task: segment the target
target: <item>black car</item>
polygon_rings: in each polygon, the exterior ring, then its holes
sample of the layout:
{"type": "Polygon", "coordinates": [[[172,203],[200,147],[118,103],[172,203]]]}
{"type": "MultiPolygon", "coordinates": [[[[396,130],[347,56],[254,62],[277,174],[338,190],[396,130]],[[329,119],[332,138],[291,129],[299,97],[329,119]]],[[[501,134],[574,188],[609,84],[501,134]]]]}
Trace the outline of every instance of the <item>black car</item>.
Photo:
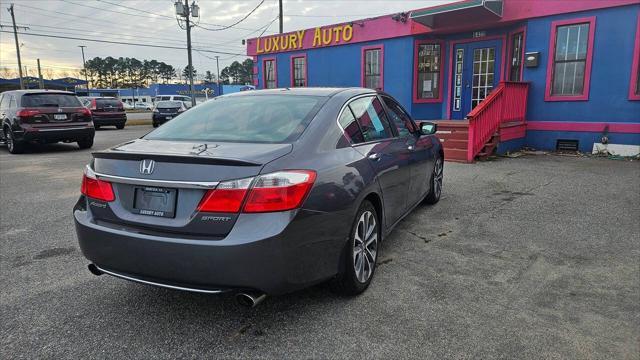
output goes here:
{"type": "Polygon", "coordinates": [[[17,90],[3,92],[0,96],[0,117],[2,124],[1,140],[6,143],[9,151],[14,154],[22,152],[29,142],[48,143],[63,142],[77,142],[81,149],[92,147],[95,133],[90,110],[83,106],[74,93],[62,91],[46,90],[17,90]]]}
{"type": "Polygon", "coordinates": [[[431,123],[416,124],[398,102],[387,94],[368,89],[293,88],[244,92],[218,97],[195,107],[143,137],[94,154],[83,176],[82,194],[73,211],[78,239],[83,253],[91,262],[89,268],[95,275],[106,274],[146,284],[204,293],[236,292],[245,303],[254,305],[268,294],[281,294],[329,280],[343,294],[358,294],[367,288],[374,274],[380,243],[410,211],[424,202],[434,204],[440,199],[443,177],[443,147],[435,135],[436,126],[431,123]]]}
{"type": "Polygon", "coordinates": [[[123,103],[118,99],[113,97],[86,97],[82,99],[83,104],[91,111],[95,128],[98,129],[102,126],[114,126],[118,129],[124,129],[127,119],[127,118],[123,103]]]}
{"type": "Polygon", "coordinates": [[[157,127],[162,124],[174,118],[180,114],[188,109],[183,101],[158,101],[153,109],[152,122],[153,127],[157,127]]]}

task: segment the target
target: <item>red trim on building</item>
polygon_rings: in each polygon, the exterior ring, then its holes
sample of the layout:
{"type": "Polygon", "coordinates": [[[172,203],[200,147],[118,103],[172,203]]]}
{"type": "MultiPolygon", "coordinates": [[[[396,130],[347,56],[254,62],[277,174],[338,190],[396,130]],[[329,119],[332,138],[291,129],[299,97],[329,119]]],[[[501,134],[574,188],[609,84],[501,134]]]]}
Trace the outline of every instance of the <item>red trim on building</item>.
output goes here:
{"type": "Polygon", "coordinates": [[[413,91],[413,103],[443,103],[444,63],[445,43],[440,40],[416,40],[414,43],[413,74],[413,85],[412,83],[413,91]],[[438,94],[437,98],[427,99],[418,98],[417,90],[418,80],[418,51],[419,45],[423,45],[425,44],[436,44],[440,45],[440,66],[438,88],[438,94]]]}
{"type": "Polygon", "coordinates": [[[639,69],[640,55],[640,10],[638,13],[637,26],[635,38],[635,43],[633,55],[631,74],[630,80],[629,93],[629,100],[640,100],[640,89],[637,89],[637,82],[640,75],[639,69]]]}
{"type": "Polygon", "coordinates": [[[545,94],[545,101],[587,101],[589,97],[591,70],[596,22],[596,16],[570,19],[566,20],[561,20],[552,22],[551,27],[551,34],[549,43],[545,94]],[[559,26],[578,24],[584,23],[589,23],[589,37],[588,39],[583,90],[583,94],[574,96],[561,95],[559,96],[551,94],[552,86],[554,61],[557,30],[559,26]]]}
{"type": "Polygon", "coordinates": [[[640,123],[602,122],[572,122],[550,121],[527,121],[527,130],[558,131],[585,132],[603,132],[607,126],[608,128],[608,132],[613,133],[623,133],[640,134],[640,123]]]}
{"type": "Polygon", "coordinates": [[[306,52],[304,53],[300,53],[292,54],[290,57],[290,86],[294,88],[294,73],[295,75],[294,66],[294,59],[299,58],[304,58],[304,87],[308,87],[308,69],[307,54],[306,52]]]}
{"type": "Polygon", "coordinates": [[[500,73],[500,77],[499,81],[504,81],[504,74],[506,58],[506,43],[507,39],[506,35],[495,35],[493,36],[489,36],[478,38],[469,38],[451,41],[449,42],[448,47],[449,45],[448,80],[449,82],[447,94],[447,102],[446,118],[451,120],[451,95],[454,90],[452,86],[450,86],[453,78],[453,51],[456,45],[466,43],[500,39],[502,42],[502,49],[501,47],[502,57],[500,73]]]}
{"type": "Polygon", "coordinates": [[[268,61],[272,60],[274,64],[274,77],[275,85],[276,89],[278,87],[277,72],[277,62],[276,57],[266,57],[262,59],[262,88],[265,89],[267,88],[266,83],[266,78],[265,63],[268,61]]]}
{"type": "Polygon", "coordinates": [[[513,43],[512,39],[514,35],[519,33],[523,33],[521,49],[520,79],[519,77],[518,82],[523,80],[524,65],[525,59],[524,57],[526,45],[527,26],[523,26],[511,31],[508,35],[507,40],[508,44],[507,49],[507,63],[506,67],[505,76],[506,80],[511,80],[507,77],[511,74],[511,57],[510,57],[512,49],[513,43]]]}
{"type": "Polygon", "coordinates": [[[380,60],[379,64],[380,72],[380,90],[384,90],[384,44],[374,44],[376,45],[365,46],[361,48],[361,73],[360,71],[361,79],[361,86],[365,88],[365,52],[368,50],[380,49],[380,60]]]}

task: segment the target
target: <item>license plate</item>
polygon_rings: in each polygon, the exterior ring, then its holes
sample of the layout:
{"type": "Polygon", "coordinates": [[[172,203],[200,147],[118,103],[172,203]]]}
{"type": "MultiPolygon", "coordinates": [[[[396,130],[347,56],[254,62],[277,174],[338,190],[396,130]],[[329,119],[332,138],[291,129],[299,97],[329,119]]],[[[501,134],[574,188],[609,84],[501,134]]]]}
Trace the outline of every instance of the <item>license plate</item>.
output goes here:
{"type": "Polygon", "coordinates": [[[55,121],[56,120],[65,120],[67,119],[67,115],[65,114],[55,114],[53,116],[55,121]]]}
{"type": "Polygon", "coordinates": [[[135,187],[133,212],[137,214],[151,216],[171,218],[175,217],[175,210],[177,195],[177,190],[157,187],[135,187]]]}
{"type": "Polygon", "coordinates": [[[173,118],[172,116],[166,116],[166,119],[169,120],[173,118]]]}

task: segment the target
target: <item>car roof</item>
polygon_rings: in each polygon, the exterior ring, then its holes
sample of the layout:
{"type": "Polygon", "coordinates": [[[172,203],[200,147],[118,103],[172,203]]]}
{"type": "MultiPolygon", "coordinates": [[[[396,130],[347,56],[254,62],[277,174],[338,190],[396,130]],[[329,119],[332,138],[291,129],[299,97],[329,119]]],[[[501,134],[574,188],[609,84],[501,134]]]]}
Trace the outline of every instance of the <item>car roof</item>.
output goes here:
{"type": "Polygon", "coordinates": [[[31,94],[37,94],[41,93],[44,94],[48,93],[55,94],[60,94],[77,95],[73,92],[66,91],[62,90],[42,89],[28,89],[24,90],[14,90],[3,92],[4,93],[13,93],[18,95],[31,94]]]}
{"type": "Polygon", "coordinates": [[[330,97],[343,92],[348,92],[356,94],[366,94],[368,93],[375,94],[377,91],[366,88],[359,88],[355,87],[347,88],[321,87],[296,87],[292,88],[283,88],[259,90],[244,91],[222,96],[243,96],[266,95],[291,95],[314,96],[330,97]]]}

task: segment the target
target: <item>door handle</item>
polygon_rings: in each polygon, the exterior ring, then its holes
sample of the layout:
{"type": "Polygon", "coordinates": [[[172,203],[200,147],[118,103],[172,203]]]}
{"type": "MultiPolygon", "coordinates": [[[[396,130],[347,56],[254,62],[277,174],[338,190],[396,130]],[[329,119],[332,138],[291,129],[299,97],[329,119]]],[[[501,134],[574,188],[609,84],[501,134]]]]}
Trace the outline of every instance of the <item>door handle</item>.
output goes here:
{"type": "Polygon", "coordinates": [[[379,161],[381,159],[382,155],[379,153],[372,153],[368,155],[368,158],[373,161],[379,161]]]}

